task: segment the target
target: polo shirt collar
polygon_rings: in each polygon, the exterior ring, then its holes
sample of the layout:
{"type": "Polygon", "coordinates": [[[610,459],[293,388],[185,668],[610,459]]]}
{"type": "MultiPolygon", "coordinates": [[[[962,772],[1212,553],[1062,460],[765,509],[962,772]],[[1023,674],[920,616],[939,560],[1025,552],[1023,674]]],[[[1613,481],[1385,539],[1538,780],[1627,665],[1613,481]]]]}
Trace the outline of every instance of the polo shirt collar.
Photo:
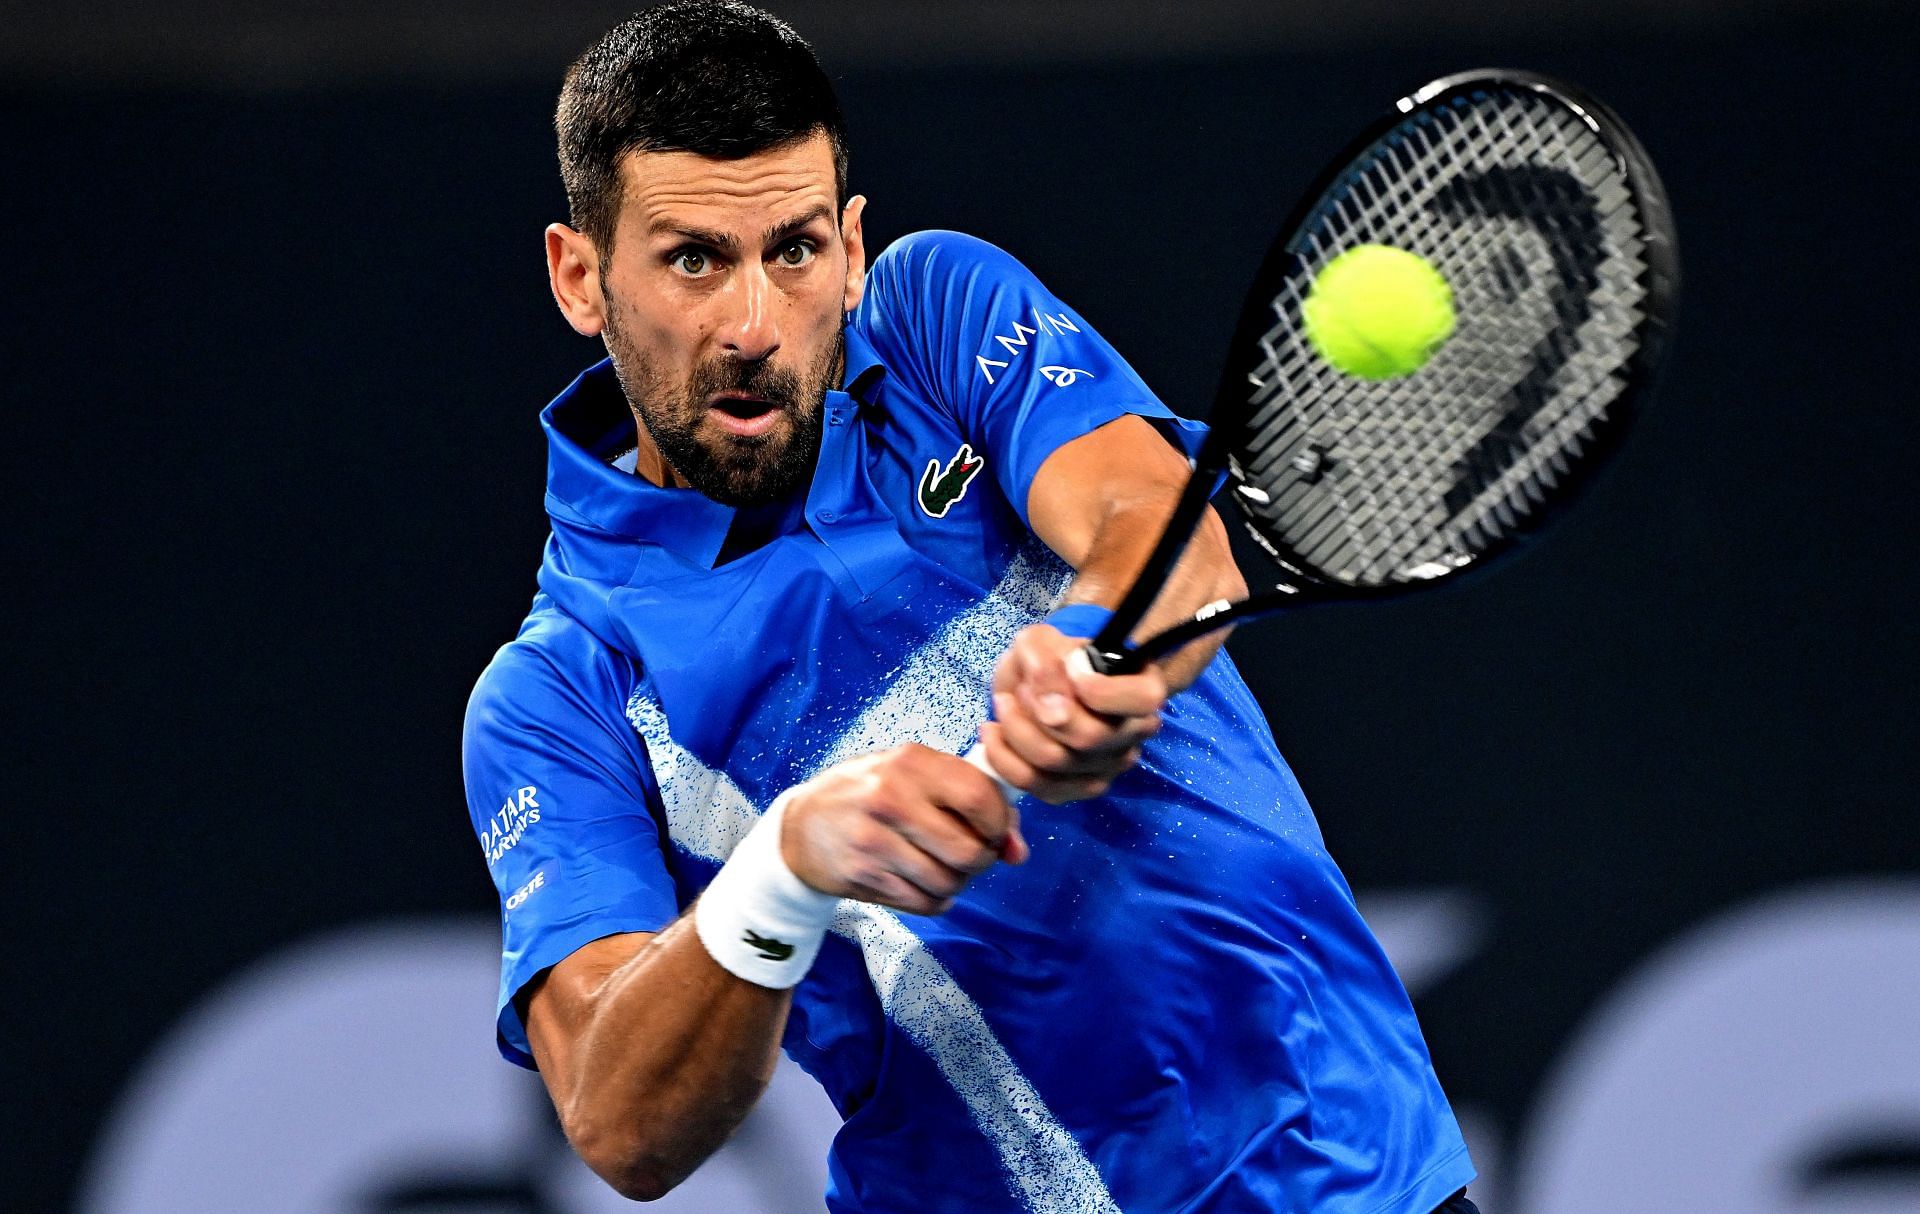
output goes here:
{"type": "MultiPolygon", "coordinates": [[[[612,460],[635,445],[635,423],[609,358],[585,370],[541,412],[549,452],[546,508],[556,520],[571,520],[614,535],[651,543],[703,568],[713,568],[735,519],[735,509],[688,488],[666,488],[612,466],[612,460]]],[[[858,328],[850,325],[845,333],[846,393],[859,403],[886,370],[878,355],[858,328]]],[[[847,398],[837,391],[829,393],[828,409],[847,398]]],[[[837,428],[829,426],[822,443],[837,437],[837,428]]],[[[823,449],[821,467],[829,463],[823,449]]]]}
{"type": "Polygon", "coordinates": [[[860,326],[849,324],[845,331],[845,390],[857,400],[864,400],[865,391],[887,370],[860,326]]]}
{"type": "Polygon", "coordinates": [[[549,446],[547,509],[556,520],[571,519],[601,531],[654,544],[703,567],[713,567],[734,518],[734,509],[687,488],[665,488],[611,466],[612,460],[635,444],[635,424],[609,358],[586,370],[545,408],[540,418],[549,446]]]}

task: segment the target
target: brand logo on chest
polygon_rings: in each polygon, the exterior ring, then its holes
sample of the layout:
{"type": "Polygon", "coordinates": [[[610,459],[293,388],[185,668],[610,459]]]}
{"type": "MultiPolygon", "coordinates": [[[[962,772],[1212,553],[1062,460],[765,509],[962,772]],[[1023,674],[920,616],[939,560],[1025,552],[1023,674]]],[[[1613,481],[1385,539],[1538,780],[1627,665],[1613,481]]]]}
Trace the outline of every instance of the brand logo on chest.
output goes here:
{"type": "Polygon", "coordinates": [[[942,467],[938,459],[929,460],[918,487],[917,500],[923,511],[931,518],[940,519],[945,517],[952,506],[964,497],[970,484],[984,466],[984,457],[975,454],[969,444],[962,444],[954,456],[942,467]]]}

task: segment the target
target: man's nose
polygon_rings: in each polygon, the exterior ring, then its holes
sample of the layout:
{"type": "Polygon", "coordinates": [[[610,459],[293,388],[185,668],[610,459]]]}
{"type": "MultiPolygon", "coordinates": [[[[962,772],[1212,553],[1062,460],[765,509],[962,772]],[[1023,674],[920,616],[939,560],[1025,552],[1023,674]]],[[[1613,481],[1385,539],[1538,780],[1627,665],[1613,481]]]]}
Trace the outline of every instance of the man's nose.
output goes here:
{"type": "Polygon", "coordinates": [[[722,334],[725,348],[741,361],[756,362],[769,358],[780,346],[780,337],[776,311],[778,300],[776,291],[764,268],[756,263],[744,268],[733,277],[731,311],[722,334]]]}

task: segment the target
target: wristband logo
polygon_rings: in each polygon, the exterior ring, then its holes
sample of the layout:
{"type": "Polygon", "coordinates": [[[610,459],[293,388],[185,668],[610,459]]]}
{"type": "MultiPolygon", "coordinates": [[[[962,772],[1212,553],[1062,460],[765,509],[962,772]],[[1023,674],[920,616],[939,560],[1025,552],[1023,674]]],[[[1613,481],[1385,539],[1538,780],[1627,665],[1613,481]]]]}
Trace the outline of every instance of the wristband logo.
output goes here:
{"type": "Polygon", "coordinates": [[[775,962],[784,962],[791,959],[795,950],[795,945],[770,937],[763,937],[751,929],[747,929],[742,939],[745,944],[756,949],[762,959],[775,962]]]}
{"type": "Polygon", "coordinates": [[[930,459],[920,481],[917,496],[920,506],[930,518],[943,519],[953,505],[964,497],[971,482],[984,466],[984,457],[976,455],[970,445],[963,443],[943,469],[937,459],[930,459]]]}

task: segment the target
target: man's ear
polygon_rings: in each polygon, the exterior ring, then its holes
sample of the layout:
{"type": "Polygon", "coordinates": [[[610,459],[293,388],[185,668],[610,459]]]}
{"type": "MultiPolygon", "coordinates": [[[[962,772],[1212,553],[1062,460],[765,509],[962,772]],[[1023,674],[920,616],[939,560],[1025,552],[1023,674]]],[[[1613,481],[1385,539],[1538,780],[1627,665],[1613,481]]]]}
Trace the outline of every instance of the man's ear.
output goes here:
{"type": "Polygon", "coordinates": [[[590,239],[564,224],[554,222],[545,229],[545,245],[551,288],[556,302],[569,324],[581,335],[591,337],[599,335],[605,327],[604,294],[601,287],[599,255],[590,239]]]}
{"type": "Polygon", "coordinates": [[[847,277],[844,295],[844,311],[851,312],[857,307],[863,296],[866,265],[862,221],[866,200],[864,196],[855,195],[845,205],[841,219],[841,233],[847,253],[847,277]]]}

